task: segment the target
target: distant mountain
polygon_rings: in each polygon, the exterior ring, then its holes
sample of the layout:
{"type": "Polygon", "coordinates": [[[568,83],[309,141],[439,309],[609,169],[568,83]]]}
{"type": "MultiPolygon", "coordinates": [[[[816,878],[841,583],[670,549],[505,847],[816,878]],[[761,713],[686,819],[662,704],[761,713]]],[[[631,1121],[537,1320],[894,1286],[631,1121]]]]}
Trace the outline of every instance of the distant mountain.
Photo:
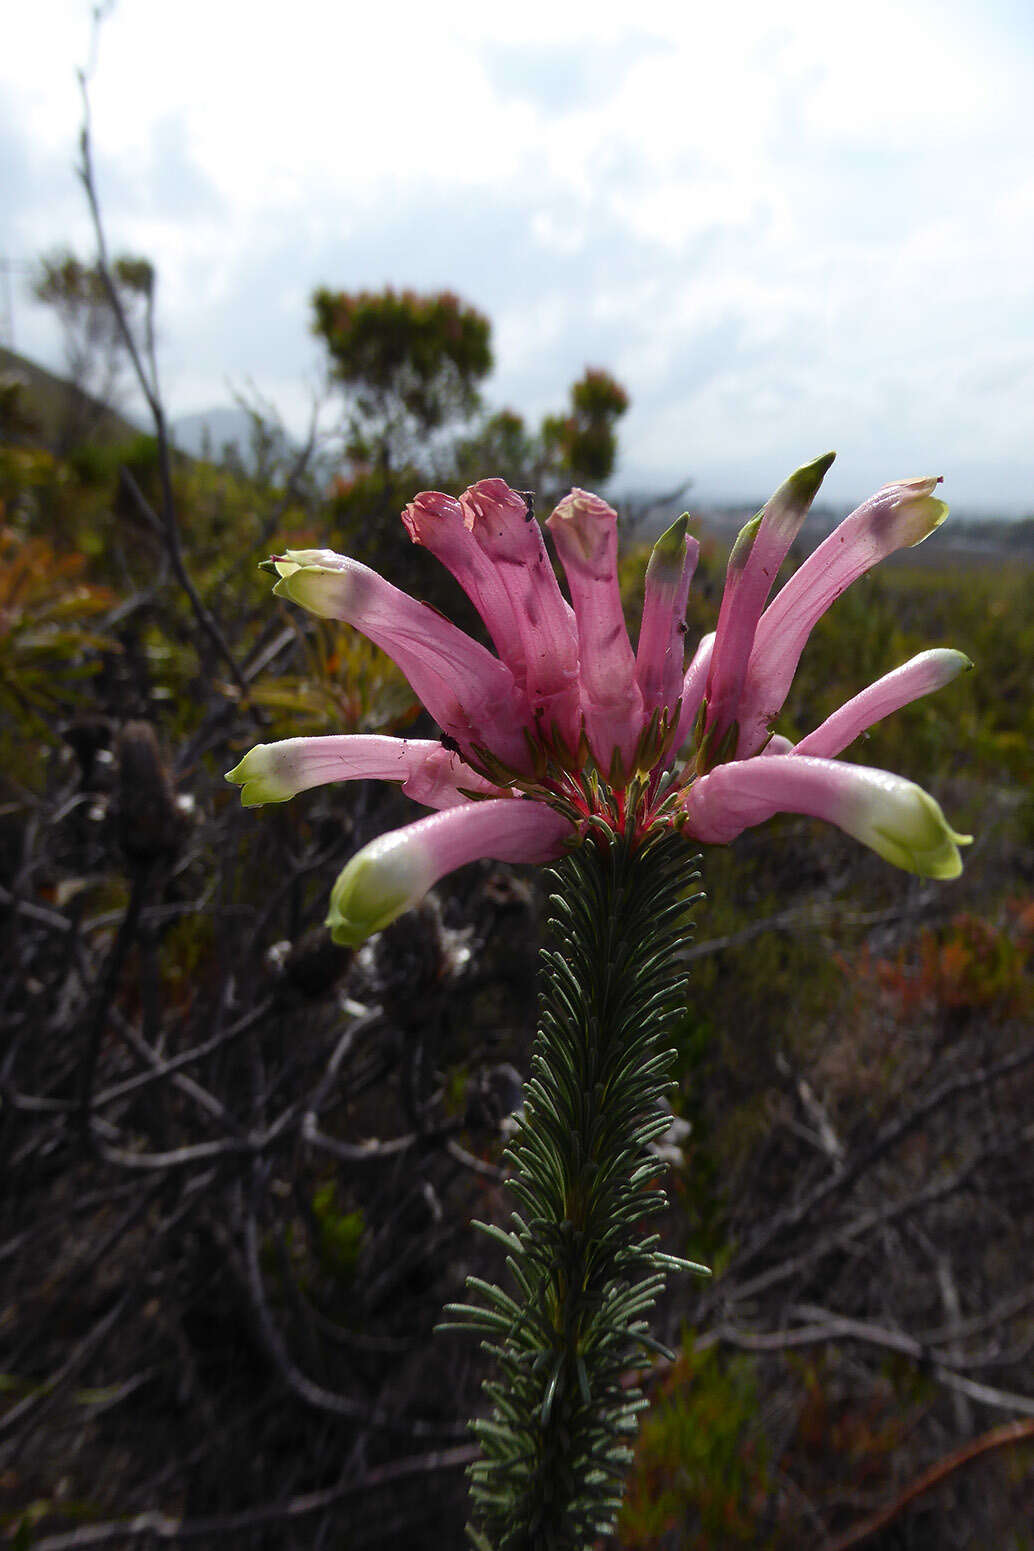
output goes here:
{"type": "Polygon", "coordinates": [[[222,406],[178,417],[170,423],[170,433],[178,449],[196,458],[206,457],[217,462],[226,446],[231,446],[242,460],[247,463],[251,445],[251,419],[243,409],[222,406]]]}
{"type": "MultiPolygon", "coordinates": [[[[0,345],[0,378],[14,377],[25,384],[23,401],[40,440],[52,449],[67,443],[69,425],[86,426],[86,439],[106,443],[128,442],[142,434],[152,434],[151,425],[141,425],[74,388],[66,379],[7,348],[0,345]]],[[[226,447],[232,448],[245,468],[250,464],[252,423],[248,413],[239,407],[219,406],[182,416],[169,421],[170,439],[177,450],[190,458],[220,460],[226,447]]],[[[82,438],[73,433],[72,442],[82,438]]]]}
{"type": "Polygon", "coordinates": [[[65,379],[6,347],[0,346],[0,377],[15,377],[25,382],[25,402],[30,413],[39,426],[39,433],[44,443],[52,447],[61,441],[71,420],[89,424],[90,439],[106,442],[127,442],[141,434],[141,427],[77,389],[65,379]]]}

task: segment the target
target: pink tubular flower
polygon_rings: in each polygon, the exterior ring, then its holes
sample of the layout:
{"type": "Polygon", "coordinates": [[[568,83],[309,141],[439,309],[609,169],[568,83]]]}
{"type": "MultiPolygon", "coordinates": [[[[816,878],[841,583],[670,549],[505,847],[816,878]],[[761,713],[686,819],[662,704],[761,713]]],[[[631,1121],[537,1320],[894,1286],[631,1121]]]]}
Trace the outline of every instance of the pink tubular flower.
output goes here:
{"type": "Polygon", "coordinates": [[[528,708],[539,740],[572,753],[579,743],[579,640],[573,611],[563,598],[546,551],[542,533],[527,500],[498,479],[480,480],[460,497],[466,525],[479,552],[495,570],[512,603],[525,670],[528,708]]]}
{"type": "Polygon", "coordinates": [[[617,515],[605,501],[577,488],[561,501],[547,521],[565,572],[575,611],[582,718],[589,747],[598,766],[614,784],[623,786],[634,766],[635,754],[643,728],[643,699],[636,675],[636,666],[624,619],[617,576],[617,515]]]}
{"type": "Polygon", "coordinates": [[[775,493],[755,518],[742,529],[730,554],[707,685],[707,713],[704,731],[712,748],[717,750],[735,721],[758,623],[780,568],[802,524],[834,455],[828,454],[794,473],[775,493]]]}
{"type": "Polygon", "coordinates": [[[402,520],[413,542],[426,547],[446,566],[466,592],[485,623],[501,659],[510,669],[517,683],[524,688],[527,680],[527,666],[514,598],[499,568],[485,553],[480,545],[471,543],[467,515],[460,500],[438,492],[422,492],[403,511],[402,520]]]}
{"type": "Polygon", "coordinates": [[[660,538],[655,545],[646,571],[643,610],[636,661],[636,678],[647,712],[659,711],[671,723],[684,689],[685,617],[690,585],[699,555],[699,542],[688,534],[688,516],[683,514],[660,538]]]}
{"type": "Polygon", "coordinates": [[[818,620],[851,583],[896,549],[917,545],[945,520],[949,508],[932,494],[940,479],[926,477],[887,484],[855,511],[806,560],[762,616],[754,634],[738,709],[739,737],[737,753],[742,759],[757,751],[783,705],[806,641],[818,620]]]}
{"type": "Polygon", "coordinates": [[[958,847],[969,839],[952,831],[935,800],[906,779],[834,758],[878,719],[949,682],[971,664],[961,653],[942,648],[922,653],[852,698],[796,746],[772,730],[811,628],[844,588],[893,549],[922,541],[947,515],[930,478],[889,484],[844,520],[768,604],[773,585],[832,458],[831,453],[795,472],[743,531],[732,549],[716,632],[702,639],[687,667],[684,646],[686,600],[699,549],[683,516],[658,540],[649,563],[637,652],[629,642],[617,582],[617,516],[603,500],[575,489],[547,520],[566,575],[573,604],[564,600],[528,499],[497,479],[479,481],[459,498],[424,491],[402,516],[412,541],[428,547],[462,585],[483,619],[498,656],[358,562],[325,550],[288,551],[270,562],[279,577],[275,591],[317,613],[351,623],[394,658],[442,731],[441,741],[368,735],[297,738],[253,748],[229,774],[247,806],[280,801],[325,782],[363,778],[395,782],[414,800],[438,812],[372,842],[349,861],[333,889],[328,923],[336,940],[353,946],[415,904],[443,875],[473,859],[545,862],[605,829],[636,839],[658,825],[672,825],[702,843],[722,844],[781,810],[830,820],[895,864],[920,875],[949,879],[962,870],[958,847]]]}
{"type": "Polygon", "coordinates": [[[510,862],[546,862],[561,855],[570,832],[570,822],[544,804],[509,800],[475,802],[464,808],[451,808],[379,837],[357,853],[340,874],[332,890],[328,922],[335,941],[353,947],[415,905],[441,877],[470,861],[487,857],[510,862]]]}
{"type": "Polygon", "coordinates": [[[289,551],[272,562],[280,578],[273,592],[299,603],[319,615],[349,622],[385,651],[403,671],[412,688],[445,733],[466,748],[482,737],[504,761],[520,766],[526,761],[525,727],[528,709],[510,670],[492,654],[427,605],[414,600],[361,563],[326,551],[289,551]]]}
{"type": "Polygon", "coordinates": [[[373,735],[347,735],[290,739],[253,748],[227,777],[240,786],[243,805],[253,806],[286,801],[301,791],[337,780],[372,779],[400,783],[404,793],[427,806],[439,809],[463,804],[466,792],[495,797],[507,795],[497,786],[489,782],[436,740],[412,740],[373,735]]]}

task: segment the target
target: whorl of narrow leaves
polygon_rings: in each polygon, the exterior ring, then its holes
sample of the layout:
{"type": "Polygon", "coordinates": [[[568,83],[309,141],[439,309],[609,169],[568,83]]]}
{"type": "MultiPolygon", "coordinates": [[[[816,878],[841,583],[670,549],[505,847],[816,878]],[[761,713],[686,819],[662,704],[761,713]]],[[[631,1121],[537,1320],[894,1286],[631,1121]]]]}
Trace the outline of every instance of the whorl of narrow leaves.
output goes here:
{"type": "Polygon", "coordinates": [[[601,826],[593,840],[556,866],[542,987],[540,1024],[524,1096],[524,1113],[507,1156],[513,1171],[508,1185],[519,1205],[510,1232],[478,1224],[506,1246],[513,1293],[470,1277],[477,1304],[449,1306],[456,1326],[481,1331],[499,1372],[485,1384],[492,1415],[472,1424],[483,1453],[471,1470],[475,1546],[494,1551],[580,1551],[613,1528],[642,1398],[626,1375],[662,1349],[649,1335],[645,1318],[663,1287],[666,1270],[691,1264],[659,1252],[657,1235],[643,1236],[642,1221],[666,1202],[658,1183],[664,1165],[648,1149],[666,1130],[671,1117],[660,1108],[675,1052],[660,1048],[661,1035],[684,1001],[684,984],[675,959],[687,936],[688,887],[700,876],[683,837],[659,830],[637,845],[601,826]]]}

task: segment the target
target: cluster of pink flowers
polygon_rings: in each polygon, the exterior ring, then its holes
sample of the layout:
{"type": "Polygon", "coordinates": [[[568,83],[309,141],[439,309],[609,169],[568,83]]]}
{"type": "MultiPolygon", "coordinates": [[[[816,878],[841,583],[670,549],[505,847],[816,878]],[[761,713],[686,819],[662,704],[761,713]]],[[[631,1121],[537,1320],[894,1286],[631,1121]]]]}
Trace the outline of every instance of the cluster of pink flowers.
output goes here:
{"type": "Polygon", "coordinates": [[[437,812],[371,842],[350,860],[333,888],[328,923],[336,941],[355,945],[411,907],[445,874],[476,858],[534,862],[553,860],[605,823],[637,838],[659,824],[681,827],[689,840],[720,845],[782,810],[829,820],[900,867],[929,877],[951,878],[961,870],[957,835],[929,794],[899,776],[836,759],[855,738],[888,713],[945,684],[970,665],[961,652],[926,650],[855,696],[797,745],[771,731],[815,621],[847,586],[893,550],[922,541],[948,514],[931,478],[888,483],[842,522],[767,604],[770,592],[833,455],[796,471],[740,534],[731,554],[717,626],[685,663],[685,607],[699,547],[682,516],[657,542],[649,564],[637,651],[629,642],[617,581],[617,515],[603,499],[576,489],[561,501],[547,521],[571,594],[565,601],[528,500],[498,479],[480,480],[458,499],[436,492],[420,493],[402,515],[407,531],[448,568],[478,608],[498,655],[367,567],[329,550],[289,550],[274,559],[278,594],[360,630],[395,661],[442,732],[439,741],[367,735],[296,738],[255,747],[229,775],[247,805],[283,801],[306,789],[335,780],[376,779],[397,782],[408,796],[437,812]]]}

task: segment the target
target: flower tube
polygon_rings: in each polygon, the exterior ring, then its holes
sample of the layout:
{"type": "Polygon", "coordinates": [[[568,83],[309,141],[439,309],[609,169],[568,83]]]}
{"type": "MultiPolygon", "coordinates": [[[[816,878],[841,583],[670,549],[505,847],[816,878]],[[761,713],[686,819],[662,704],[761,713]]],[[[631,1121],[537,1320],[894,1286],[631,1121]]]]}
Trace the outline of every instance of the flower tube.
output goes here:
{"type": "Polygon", "coordinates": [[[273,560],[280,578],[273,592],[301,604],[315,614],[345,621],[357,628],[396,662],[415,692],[444,731],[469,751],[480,735],[488,736],[498,757],[519,767],[528,758],[523,730],[527,723],[527,704],[509,669],[487,650],[427,605],[420,603],[359,562],[325,551],[289,551],[273,560]]]}
{"type": "Polygon", "coordinates": [[[526,661],[513,598],[501,569],[477,543],[472,543],[464,509],[458,499],[432,491],[419,494],[403,511],[402,519],[412,542],[426,547],[452,574],[465,591],[486,625],[501,659],[508,666],[521,688],[526,684],[526,661]]]}
{"type": "Polygon", "coordinates": [[[918,545],[945,520],[948,508],[932,494],[940,478],[921,478],[888,484],[856,510],[813,552],[767,608],[757,628],[738,707],[739,739],[736,752],[740,759],[757,752],[782,707],[807,640],[816,622],[851,583],[896,549],[918,545]]]}
{"type": "Polygon", "coordinates": [[[718,748],[739,713],[740,698],[759,620],[782,563],[796,537],[835,454],[831,452],[793,473],[739,534],[730,554],[706,692],[707,706],[705,729],[712,747],[718,748]]]}
{"type": "Polygon", "coordinates": [[[643,614],[636,657],[635,671],[645,711],[661,710],[671,716],[684,691],[685,619],[689,590],[699,555],[699,542],[688,533],[688,514],[684,514],[656,541],[646,571],[643,614]]]}
{"type": "Polygon", "coordinates": [[[332,888],[327,924],[336,943],[354,947],[419,903],[433,885],[446,874],[471,861],[488,858],[502,861],[540,863],[556,859],[574,837],[570,823],[552,810],[534,802],[509,799],[467,804],[444,811],[374,839],[350,860],[332,888]]]}
{"type": "Polygon", "coordinates": [[[636,680],[636,665],[624,620],[617,577],[617,515],[607,503],[577,488],[561,501],[546,522],[563,564],[572,598],[577,626],[581,704],[589,745],[601,770],[631,772],[644,722],[642,695],[636,680]]]}
{"type": "Polygon", "coordinates": [[[681,802],[688,832],[704,843],[727,844],[745,829],[763,822],[778,812],[801,813],[829,821],[904,870],[931,878],[952,879],[962,871],[958,846],[970,843],[971,837],[954,832],[936,801],[914,783],[887,772],[823,759],[788,755],[727,763],[695,782],[681,802]]]}
{"type": "Polygon", "coordinates": [[[435,740],[410,740],[374,735],[330,735],[319,737],[297,738],[255,746],[225,778],[241,787],[242,804],[247,807],[286,801],[301,792],[330,782],[369,779],[401,783],[404,792],[426,805],[441,808],[463,803],[471,791],[486,796],[501,796],[500,790],[435,740]]]}
{"type": "Polygon", "coordinates": [[[524,498],[500,480],[482,480],[468,489],[460,499],[468,529],[478,547],[499,572],[511,598],[526,671],[526,693],[539,738],[574,755],[581,736],[578,629],[572,609],[563,599],[545,548],[541,530],[524,498]]]}

